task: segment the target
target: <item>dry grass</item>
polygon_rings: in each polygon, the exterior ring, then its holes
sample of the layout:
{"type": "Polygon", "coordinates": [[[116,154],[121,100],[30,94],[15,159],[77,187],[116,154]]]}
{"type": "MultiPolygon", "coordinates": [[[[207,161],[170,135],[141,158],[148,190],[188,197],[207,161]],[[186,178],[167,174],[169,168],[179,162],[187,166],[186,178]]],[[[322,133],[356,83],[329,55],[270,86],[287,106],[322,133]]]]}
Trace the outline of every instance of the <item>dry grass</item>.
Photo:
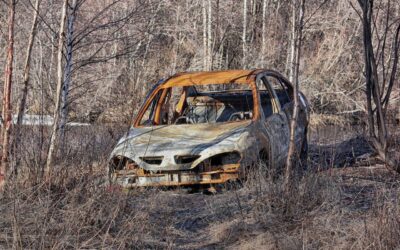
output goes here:
{"type": "MultiPolygon", "coordinates": [[[[79,138],[68,140],[72,143],[66,147],[71,163],[60,154],[58,161],[57,179],[52,186],[42,182],[26,181],[32,176],[23,174],[19,182],[14,182],[0,198],[0,248],[60,249],[69,248],[139,248],[200,249],[204,248],[271,249],[314,249],[318,248],[393,249],[400,245],[400,201],[398,195],[400,188],[398,178],[381,166],[356,168],[343,165],[328,164],[327,170],[316,172],[316,166],[329,160],[314,160],[319,155],[332,161],[341,161],[346,149],[358,140],[334,138],[336,143],[329,144],[317,142],[314,135],[309,171],[295,178],[295,189],[290,197],[284,198],[281,180],[256,173],[240,187],[230,189],[215,195],[196,193],[191,194],[184,190],[176,189],[172,190],[142,189],[125,192],[108,188],[103,185],[105,156],[112,147],[110,143],[112,137],[108,129],[76,132],[81,138],[79,148],[76,143],[79,138]],[[89,154],[81,151],[84,147],[89,154]]],[[[26,152],[22,159],[41,157],[38,153],[26,152]]],[[[25,165],[27,169],[33,168],[37,165],[25,165]]]]}
{"type": "Polygon", "coordinates": [[[336,125],[343,126],[348,124],[352,121],[351,120],[346,118],[346,117],[338,115],[314,113],[311,113],[310,118],[310,126],[315,127],[325,126],[330,125],[336,125]]]}

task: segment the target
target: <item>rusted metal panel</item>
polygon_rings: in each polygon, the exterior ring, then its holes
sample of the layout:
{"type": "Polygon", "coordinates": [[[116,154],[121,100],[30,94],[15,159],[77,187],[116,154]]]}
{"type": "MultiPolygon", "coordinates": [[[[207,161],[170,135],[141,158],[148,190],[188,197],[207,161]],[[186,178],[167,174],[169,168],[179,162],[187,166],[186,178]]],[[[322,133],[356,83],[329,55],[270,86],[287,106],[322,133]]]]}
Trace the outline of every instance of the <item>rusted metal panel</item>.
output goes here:
{"type": "Polygon", "coordinates": [[[132,187],[155,186],[185,186],[190,185],[213,184],[217,184],[224,183],[231,180],[237,180],[239,177],[239,164],[232,164],[223,169],[214,171],[197,173],[197,172],[180,171],[170,172],[169,173],[151,174],[140,173],[132,171],[124,171],[114,172],[111,177],[119,184],[125,187],[132,187]]]}
{"type": "Polygon", "coordinates": [[[221,84],[232,83],[243,84],[247,84],[254,70],[229,70],[227,71],[201,72],[183,73],[176,76],[171,77],[166,83],[161,86],[164,88],[168,88],[174,86],[193,86],[198,85],[221,84]]]}

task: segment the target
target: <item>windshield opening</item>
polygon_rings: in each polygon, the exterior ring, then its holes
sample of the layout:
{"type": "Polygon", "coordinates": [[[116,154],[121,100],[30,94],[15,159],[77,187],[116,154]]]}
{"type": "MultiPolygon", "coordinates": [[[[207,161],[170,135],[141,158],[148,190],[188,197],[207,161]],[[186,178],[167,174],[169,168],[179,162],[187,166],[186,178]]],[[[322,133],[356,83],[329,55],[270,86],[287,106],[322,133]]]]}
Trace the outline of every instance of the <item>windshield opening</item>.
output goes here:
{"type": "Polygon", "coordinates": [[[231,122],[247,120],[252,120],[254,113],[253,93],[249,85],[231,83],[229,84],[217,84],[193,86],[179,86],[159,89],[157,93],[154,97],[141,118],[139,125],[145,126],[156,125],[188,124],[217,123],[231,122]]]}

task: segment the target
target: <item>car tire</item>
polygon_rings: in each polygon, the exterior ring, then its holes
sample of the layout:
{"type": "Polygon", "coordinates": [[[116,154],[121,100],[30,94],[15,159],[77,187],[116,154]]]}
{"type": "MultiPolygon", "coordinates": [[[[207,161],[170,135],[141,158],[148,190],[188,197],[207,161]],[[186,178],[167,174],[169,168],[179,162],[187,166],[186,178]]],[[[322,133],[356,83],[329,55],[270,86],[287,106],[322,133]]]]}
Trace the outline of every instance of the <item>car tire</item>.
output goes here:
{"type": "Polygon", "coordinates": [[[302,144],[300,154],[300,169],[304,171],[307,170],[308,151],[308,145],[307,132],[305,132],[305,135],[302,144]]]}
{"type": "Polygon", "coordinates": [[[264,149],[259,152],[259,166],[262,170],[263,173],[265,173],[265,177],[274,179],[281,175],[282,171],[282,169],[276,166],[271,158],[272,152],[271,154],[271,149],[264,149]]]}

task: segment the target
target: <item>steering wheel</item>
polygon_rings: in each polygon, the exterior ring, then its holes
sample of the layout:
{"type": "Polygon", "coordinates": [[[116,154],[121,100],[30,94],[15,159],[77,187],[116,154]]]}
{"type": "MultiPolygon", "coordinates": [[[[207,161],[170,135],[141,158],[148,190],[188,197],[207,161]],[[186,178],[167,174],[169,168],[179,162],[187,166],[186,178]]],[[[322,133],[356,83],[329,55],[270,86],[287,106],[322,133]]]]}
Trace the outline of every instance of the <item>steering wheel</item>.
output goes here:
{"type": "Polygon", "coordinates": [[[242,112],[234,112],[236,113],[232,113],[228,120],[228,121],[232,121],[243,120],[244,118],[244,113],[242,112]]]}
{"type": "Polygon", "coordinates": [[[228,103],[225,104],[225,105],[232,109],[234,112],[232,113],[238,113],[238,111],[232,104],[228,103]]]}
{"type": "Polygon", "coordinates": [[[248,112],[238,112],[232,113],[228,120],[230,121],[234,121],[247,119],[251,119],[253,116],[252,112],[250,111],[246,111],[248,112]]]}
{"type": "Polygon", "coordinates": [[[188,123],[193,124],[193,122],[189,119],[188,118],[186,115],[181,115],[183,116],[179,116],[175,121],[174,124],[183,124],[182,121],[187,124],[188,123]]]}

